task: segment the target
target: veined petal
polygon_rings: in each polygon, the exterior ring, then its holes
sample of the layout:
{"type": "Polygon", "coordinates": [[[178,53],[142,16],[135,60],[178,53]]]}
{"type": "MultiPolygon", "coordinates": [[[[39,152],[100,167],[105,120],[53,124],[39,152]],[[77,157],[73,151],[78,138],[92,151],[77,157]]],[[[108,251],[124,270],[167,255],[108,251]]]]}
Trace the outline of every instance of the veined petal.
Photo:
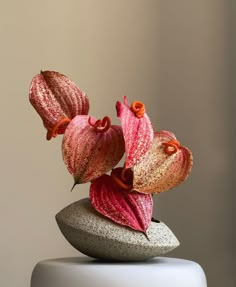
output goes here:
{"type": "Polygon", "coordinates": [[[117,115],[120,119],[123,131],[125,142],[125,149],[126,155],[125,168],[129,168],[133,166],[142,160],[145,156],[150,146],[154,136],[153,128],[151,122],[145,111],[140,117],[134,114],[136,113],[132,109],[128,104],[125,96],[124,98],[124,104],[120,102],[116,102],[117,115]]]}
{"type": "Polygon", "coordinates": [[[154,139],[152,144],[143,161],[136,165],[133,170],[133,189],[139,192],[146,193],[158,193],[166,191],[178,185],[185,180],[188,176],[191,170],[192,166],[192,155],[189,149],[185,147],[180,146],[173,133],[166,131],[160,131],[155,133],[154,139]]]}
{"type": "MultiPolygon", "coordinates": [[[[77,115],[87,115],[89,110],[89,103],[87,95],[78,87],[67,77],[57,72],[51,71],[44,71],[34,77],[31,83],[30,88],[29,99],[31,103],[42,119],[44,125],[47,130],[52,130],[59,121],[65,118],[72,119],[77,115]]],[[[59,127],[58,133],[63,133],[68,123],[59,127]]]]}
{"type": "Polygon", "coordinates": [[[62,146],[63,159],[69,171],[73,176],[76,184],[83,183],[91,181],[112,169],[121,159],[124,153],[124,140],[122,130],[120,126],[112,125],[103,132],[97,131],[95,124],[98,121],[94,118],[84,115],[77,116],[71,121],[66,130],[64,136],[62,146]],[[95,123],[92,127],[90,123],[95,123]]]}
{"type": "Polygon", "coordinates": [[[115,222],[122,225],[127,226],[135,230],[140,231],[145,233],[151,221],[152,215],[153,205],[152,196],[148,194],[143,194],[135,192],[129,193],[125,190],[119,187],[113,180],[110,176],[106,175],[102,175],[102,176],[93,181],[90,188],[90,198],[92,206],[101,214],[109,218],[115,222]]]}

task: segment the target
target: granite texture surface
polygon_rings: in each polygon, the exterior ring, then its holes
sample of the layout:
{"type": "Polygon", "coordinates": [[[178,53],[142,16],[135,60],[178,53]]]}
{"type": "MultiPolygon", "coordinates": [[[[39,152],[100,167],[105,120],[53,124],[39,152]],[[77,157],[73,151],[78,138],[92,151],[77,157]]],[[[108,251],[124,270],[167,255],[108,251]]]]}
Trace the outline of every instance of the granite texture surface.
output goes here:
{"type": "Polygon", "coordinates": [[[127,261],[139,261],[144,260],[168,253],[179,245],[179,242],[170,229],[162,222],[151,222],[151,223],[147,231],[147,237],[141,232],[133,230],[128,227],[122,226],[99,214],[91,205],[89,198],[85,198],[69,205],[59,212],[56,216],[56,220],[62,233],[71,245],[84,254],[96,258],[104,260],[127,261]]]}

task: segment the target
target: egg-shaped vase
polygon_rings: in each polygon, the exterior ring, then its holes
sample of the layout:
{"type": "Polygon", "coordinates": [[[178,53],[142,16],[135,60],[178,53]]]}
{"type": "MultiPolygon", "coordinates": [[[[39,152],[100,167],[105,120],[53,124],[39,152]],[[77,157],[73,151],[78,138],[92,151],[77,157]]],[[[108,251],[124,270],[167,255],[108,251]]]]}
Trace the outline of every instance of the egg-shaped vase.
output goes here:
{"type": "Polygon", "coordinates": [[[162,222],[151,222],[147,230],[146,235],[141,232],[133,230],[130,228],[118,224],[98,213],[91,205],[89,198],[85,198],[69,205],[60,211],[56,216],[56,220],[63,235],[72,246],[82,253],[91,257],[104,260],[123,261],[140,261],[149,259],[169,252],[179,246],[179,242],[171,230],[162,222]]]}

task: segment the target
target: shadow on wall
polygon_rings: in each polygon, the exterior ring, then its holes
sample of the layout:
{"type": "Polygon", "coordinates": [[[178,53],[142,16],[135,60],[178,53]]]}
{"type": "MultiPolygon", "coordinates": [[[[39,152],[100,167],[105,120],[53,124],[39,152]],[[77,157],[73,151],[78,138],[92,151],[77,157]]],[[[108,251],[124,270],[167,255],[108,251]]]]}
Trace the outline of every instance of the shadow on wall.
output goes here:
{"type": "Polygon", "coordinates": [[[160,13],[161,17],[160,28],[160,99],[161,111],[160,118],[161,128],[173,131],[182,144],[190,148],[193,152],[194,162],[192,173],[187,181],[177,188],[164,194],[156,195],[156,217],[166,223],[174,232],[182,244],[170,255],[195,260],[202,265],[208,278],[209,286],[235,286],[235,276],[233,268],[235,255],[233,251],[233,210],[234,184],[233,165],[235,157],[234,147],[235,129],[233,122],[235,107],[235,55],[236,48],[235,41],[235,24],[236,2],[231,0],[231,8],[228,1],[186,1],[161,1],[160,13]]]}

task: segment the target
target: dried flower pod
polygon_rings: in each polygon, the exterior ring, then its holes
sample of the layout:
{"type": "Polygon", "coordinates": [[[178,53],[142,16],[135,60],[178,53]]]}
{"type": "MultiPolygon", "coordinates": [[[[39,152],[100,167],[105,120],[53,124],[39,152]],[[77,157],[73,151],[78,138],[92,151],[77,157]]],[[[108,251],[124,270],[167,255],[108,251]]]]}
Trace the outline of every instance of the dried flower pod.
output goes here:
{"type": "Polygon", "coordinates": [[[69,171],[73,176],[76,184],[84,183],[91,181],[112,169],[119,162],[123,155],[125,147],[124,144],[124,140],[121,126],[111,125],[110,119],[106,117],[102,120],[96,120],[95,118],[83,115],[74,118],[68,126],[64,135],[62,146],[63,159],[69,171]]]}
{"type": "Polygon", "coordinates": [[[58,134],[63,134],[69,122],[77,115],[87,115],[89,110],[89,103],[87,95],[73,82],[67,77],[57,72],[51,71],[44,71],[34,77],[31,83],[30,88],[29,99],[31,103],[42,119],[45,127],[48,131],[47,138],[48,140],[54,137],[58,134]]]}
{"type": "Polygon", "coordinates": [[[158,193],[166,191],[178,185],[186,179],[189,174],[191,170],[192,164],[192,155],[189,149],[180,145],[173,133],[166,131],[160,131],[155,133],[154,139],[152,144],[145,157],[142,161],[133,168],[133,189],[139,192],[146,193],[158,193]]]}
{"type": "Polygon", "coordinates": [[[93,207],[101,214],[109,218],[115,222],[122,225],[127,226],[135,230],[145,233],[151,221],[152,215],[153,205],[152,196],[148,194],[143,194],[135,192],[130,193],[123,189],[113,180],[111,176],[106,175],[102,175],[102,176],[93,181],[90,188],[90,200],[93,207]]]}
{"type": "Polygon", "coordinates": [[[125,168],[129,168],[133,166],[139,162],[143,159],[150,146],[154,136],[153,128],[151,122],[149,118],[145,112],[145,106],[140,102],[133,102],[130,107],[125,97],[123,97],[124,103],[118,102],[116,103],[117,115],[120,119],[122,127],[125,140],[125,147],[126,155],[125,168]]]}

